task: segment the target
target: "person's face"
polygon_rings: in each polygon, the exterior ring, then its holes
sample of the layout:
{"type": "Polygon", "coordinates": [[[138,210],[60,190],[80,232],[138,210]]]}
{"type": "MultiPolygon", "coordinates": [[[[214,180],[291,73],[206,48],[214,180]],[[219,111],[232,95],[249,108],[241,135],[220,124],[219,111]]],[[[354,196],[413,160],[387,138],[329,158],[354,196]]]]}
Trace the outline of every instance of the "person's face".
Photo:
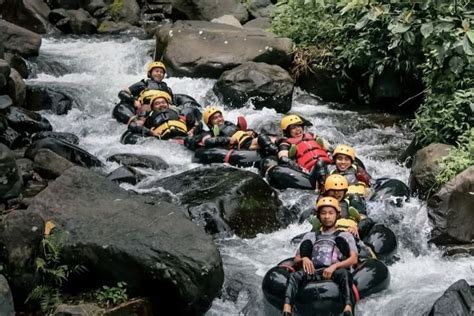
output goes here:
{"type": "Polygon", "coordinates": [[[153,101],[152,108],[153,111],[161,111],[169,108],[169,105],[166,99],[161,97],[159,97],[153,101]]]}
{"type": "Polygon", "coordinates": [[[320,208],[319,213],[319,218],[321,222],[322,225],[327,228],[331,228],[331,227],[335,226],[337,219],[337,212],[333,207],[329,206],[324,206],[320,208]]]}
{"type": "Polygon", "coordinates": [[[161,68],[160,67],[156,67],[151,70],[150,75],[152,79],[159,82],[162,81],[165,75],[165,71],[161,68]]]}
{"type": "Polygon", "coordinates": [[[301,125],[290,125],[289,128],[289,133],[291,137],[298,137],[303,135],[303,126],[301,125]]]}
{"type": "Polygon", "coordinates": [[[210,124],[211,125],[215,125],[219,126],[223,124],[224,122],[224,118],[222,114],[223,113],[217,112],[211,116],[209,120],[210,124]]]}
{"type": "Polygon", "coordinates": [[[330,189],[332,190],[327,190],[325,193],[326,195],[334,198],[338,200],[338,201],[342,201],[345,195],[345,190],[338,190],[330,189]]]}
{"type": "Polygon", "coordinates": [[[335,158],[335,164],[338,170],[341,171],[345,171],[352,165],[352,161],[350,157],[346,155],[342,154],[337,154],[335,158]]]}

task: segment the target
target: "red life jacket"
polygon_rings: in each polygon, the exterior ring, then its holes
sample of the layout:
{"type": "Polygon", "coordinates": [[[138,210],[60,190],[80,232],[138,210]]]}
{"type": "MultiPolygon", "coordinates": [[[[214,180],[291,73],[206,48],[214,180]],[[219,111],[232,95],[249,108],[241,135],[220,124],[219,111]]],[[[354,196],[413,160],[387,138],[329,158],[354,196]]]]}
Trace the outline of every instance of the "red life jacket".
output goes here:
{"type": "Polygon", "coordinates": [[[314,135],[310,133],[305,133],[301,139],[300,137],[294,138],[288,138],[287,141],[289,143],[296,146],[296,160],[298,164],[306,170],[310,171],[319,159],[320,159],[329,164],[333,162],[328,155],[327,151],[314,139],[314,135]]]}

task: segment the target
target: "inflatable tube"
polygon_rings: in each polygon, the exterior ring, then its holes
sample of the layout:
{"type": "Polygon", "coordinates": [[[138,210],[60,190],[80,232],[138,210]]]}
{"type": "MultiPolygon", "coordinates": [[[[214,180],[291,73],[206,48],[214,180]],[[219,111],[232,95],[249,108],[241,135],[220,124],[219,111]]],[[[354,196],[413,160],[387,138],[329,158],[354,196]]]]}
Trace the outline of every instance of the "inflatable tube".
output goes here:
{"type": "Polygon", "coordinates": [[[120,103],[116,104],[112,112],[112,117],[116,119],[119,122],[124,124],[128,124],[130,118],[134,116],[135,114],[135,109],[133,105],[122,101],[120,103]]]}
{"type": "Polygon", "coordinates": [[[221,148],[200,148],[195,151],[194,160],[192,161],[204,164],[217,163],[229,163],[230,165],[242,167],[259,167],[261,161],[261,157],[257,151],[251,150],[237,150],[221,148]]]}
{"type": "MultiPolygon", "coordinates": [[[[295,307],[300,315],[317,315],[333,313],[337,314],[342,312],[344,306],[340,298],[338,286],[332,281],[325,280],[310,282],[301,288],[296,299],[295,307]]],[[[388,270],[384,263],[376,259],[367,259],[360,264],[352,273],[355,285],[353,292],[354,296],[362,298],[385,289],[390,285],[390,275],[388,270]]],[[[262,283],[262,290],[267,301],[279,310],[283,307],[286,289],[287,279],[292,271],[294,271],[293,258],[288,258],[269,270],[264,277],[262,283]]]]}
{"type": "MultiPolygon", "coordinates": [[[[142,133],[134,133],[128,130],[127,130],[121,135],[120,142],[123,144],[129,144],[133,145],[142,140],[146,138],[151,138],[152,136],[143,135],[142,133]]],[[[180,135],[176,137],[170,134],[170,139],[165,139],[168,140],[173,141],[177,143],[178,144],[182,145],[184,144],[184,140],[182,136],[180,135]]]]}
{"type": "Polygon", "coordinates": [[[34,158],[37,153],[39,149],[48,149],[52,151],[66,159],[72,162],[85,167],[101,167],[103,164],[99,159],[83,149],[73,144],[67,142],[60,139],[54,138],[44,138],[35,142],[29,146],[25,152],[24,157],[34,161],[34,158]]]}
{"type": "Polygon", "coordinates": [[[404,183],[398,179],[384,178],[380,178],[375,180],[372,186],[373,193],[370,197],[370,201],[379,200],[383,200],[394,197],[395,199],[394,204],[399,207],[403,204],[404,201],[409,199],[410,195],[411,195],[409,187],[404,183]]]}
{"type": "Polygon", "coordinates": [[[311,183],[309,175],[306,173],[301,171],[295,170],[286,166],[281,165],[277,165],[267,169],[265,176],[271,186],[277,189],[283,189],[292,188],[306,190],[314,190],[314,185],[311,183]]]}

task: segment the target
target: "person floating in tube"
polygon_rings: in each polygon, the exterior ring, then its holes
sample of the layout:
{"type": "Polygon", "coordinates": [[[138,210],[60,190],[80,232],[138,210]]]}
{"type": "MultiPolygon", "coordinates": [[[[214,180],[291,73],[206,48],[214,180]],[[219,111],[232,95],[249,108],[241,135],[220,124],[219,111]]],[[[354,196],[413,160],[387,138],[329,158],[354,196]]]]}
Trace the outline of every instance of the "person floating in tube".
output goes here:
{"type": "Polygon", "coordinates": [[[341,211],[339,203],[335,198],[329,197],[323,197],[316,203],[316,212],[321,224],[321,230],[308,233],[304,236],[294,259],[295,266],[303,268],[290,274],[287,284],[285,295],[285,302],[283,308],[283,315],[286,316],[292,315],[292,309],[299,289],[303,287],[307,282],[319,280],[333,280],[338,286],[344,303],[343,316],[351,316],[353,313],[353,301],[351,300],[352,280],[350,270],[352,266],[357,264],[358,260],[358,252],[354,237],[348,232],[337,230],[336,223],[340,217],[341,211]]]}
{"type": "Polygon", "coordinates": [[[278,148],[271,137],[265,134],[258,135],[255,131],[247,128],[247,123],[243,117],[239,117],[237,124],[225,120],[221,108],[212,106],[205,109],[203,113],[203,121],[210,131],[202,134],[192,139],[188,138],[185,143],[189,148],[194,149],[199,146],[208,148],[219,147],[235,149],[258,150],[264,156],[277,154],[278,148]]]}
{"type": "Polygon", "coordinates": [[[278,159],[280,163],[296,170],[308,173],[316,191],[322,191],[325,179],[329,172],[327,166],[332,163],[327,147],[323,139],[311,133],[305,131],[306,126],[313,126],[310,122],[298,115],[288,115],[282,118],[280,125],[284,138],[279,144],[278,159]]]}

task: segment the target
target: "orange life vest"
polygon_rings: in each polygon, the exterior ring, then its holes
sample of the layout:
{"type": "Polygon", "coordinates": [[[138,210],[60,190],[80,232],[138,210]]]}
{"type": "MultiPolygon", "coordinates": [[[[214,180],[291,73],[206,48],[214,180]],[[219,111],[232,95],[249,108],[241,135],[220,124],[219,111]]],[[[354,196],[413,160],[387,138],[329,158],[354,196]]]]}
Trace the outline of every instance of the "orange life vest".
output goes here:
{"type": "Polygon", "coordinates": [[[328,164],[333,163],[327,152],[314,138],[314,135],[310,133],[305,133],[301,139],[300,137],[294,138],[288,138],[287,141],[289,143],[296,146],[296,160],[298,164],[309,172],[320,158],[322,160],[328,164]]]}

